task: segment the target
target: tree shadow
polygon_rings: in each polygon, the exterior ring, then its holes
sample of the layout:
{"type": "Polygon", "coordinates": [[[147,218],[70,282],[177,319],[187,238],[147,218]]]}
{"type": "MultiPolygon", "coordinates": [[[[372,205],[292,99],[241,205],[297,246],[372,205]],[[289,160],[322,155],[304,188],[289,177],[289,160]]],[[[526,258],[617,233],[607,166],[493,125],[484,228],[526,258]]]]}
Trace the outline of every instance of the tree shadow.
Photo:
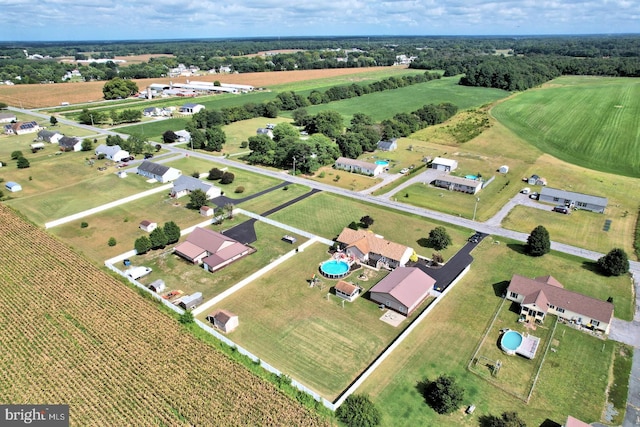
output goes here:
{"type": "Polygon", "coordinates": [[[421,238],[416,241],[416,243],[420,246],[426,248],[432,247],[429,242],[429,239],[427,238],[421,238]]]}
{"type": "Polygon", "coordinates": [[[510,249],[514,251],[519,254],[525,255],[526,253],[525,246],[527,246],[523,243],[508,243],[506,246],[510,249]]]}
{"type": "Polygon", "coordinates": [[[596,261],[592,261],[589,260],[582,262],[582,266],[581,264],[582,269],[586,270],[595,274],[602,277],[610,277],[605,274],[602,271],[598,265],[596,261]]]}
{"type": "Polygon", "coordinates": [[[478,418],[479,426],[482,427],[490,427],[495,426],[498,419],[498,417],[491,415],[482,415],[478,418]]]}
{"type": "Polygon", "coordinates": [[[502,281],[495,283],[492,285],[494,292],[495,295],[499,297],[504,297],[506,294],[507,289],[510,283],[510,281],[502,281]]]}
{"type": "Polygon", "coordinates": [[[562,427],[562,425],[549,419],[544,419],[546,420],[542,422],[539,427],[562,427]]]}
{"type": "Polygon", "coordinates": [[[428,396],[431,389],[433,385],[433,381],[431,381],[427,378],[425,378],[417,383],[416,386],[417,391],[418,391],[423,398],[426,404],[430,406],[432,406],[432,402],[431,400],[428,396]]]}

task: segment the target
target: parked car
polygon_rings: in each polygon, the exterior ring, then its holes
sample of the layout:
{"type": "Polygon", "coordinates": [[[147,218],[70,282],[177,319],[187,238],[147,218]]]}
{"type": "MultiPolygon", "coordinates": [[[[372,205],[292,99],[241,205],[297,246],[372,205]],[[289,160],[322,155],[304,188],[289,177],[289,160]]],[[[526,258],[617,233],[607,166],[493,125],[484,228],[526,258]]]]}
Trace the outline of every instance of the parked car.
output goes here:
{"type": "Polygon", "coordinates": [[[401,174],[405,174],[409,172],[409,169],[405,168],[403,168],[400,172],[401,174]]]}
{"type": "Polygon", "coordinates": [[[536,200],[538,199],[539,195],[537,192],[534,192],[529,195],[529,198],[536,200]]]}
{"type": "Polygon", "coordinates": [[[522,192],[520,193],[525,194],[529,194],[531,190],[530,189],[529,187],[526,187],[520,191],[522,192]]]}
{"type": "Polygon", "coordinates": [[[557,206],[553,208],[553,211],[556,212],[566,214],[570,214],[570,209],[565,206],[557,206]]]}
{"type": "Polygon", "coordinates": [[[150,159],[154,157],[155,156],[151,153],[148,153],[144,155],[144,159],[147,160],[145,159],[150,159]]]}

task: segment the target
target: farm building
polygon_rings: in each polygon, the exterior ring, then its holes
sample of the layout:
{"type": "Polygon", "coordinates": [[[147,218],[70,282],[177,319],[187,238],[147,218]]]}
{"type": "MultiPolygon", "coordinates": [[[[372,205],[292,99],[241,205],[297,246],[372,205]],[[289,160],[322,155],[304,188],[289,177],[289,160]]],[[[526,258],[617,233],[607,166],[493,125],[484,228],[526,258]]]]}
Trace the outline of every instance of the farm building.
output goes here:
{"type": "Polygon", "coordinates": [[[361,289],[360,287],[355,285],[352,283],[341,280],[334,286],[335,295],[347,301],[352,302],[360,295],[361,289]]]}
{"type": "Polygon", "coordinates": [[[509,166],[507,165],[502,165],[498,170],[498,172],[504,174],[508,173],[509,169],[509,166]]]}
{"type": "Polygon", "coordinates": [[[445,188],[450,191],[457,191],[472,194],[478,193],[482,188],[482,181],[460,177],[453,176],[446,174],[442,174],[435,179],[432,183],[435,187],[445,188]]]}
{"type": "Polygon", "coordinates": [[[263,128],[258,128],[256,132],[257,135],[265,135],[272,139],[274,138],[273,132],[271,129],[263,128]]]}
{"type": "Polygon", "coordinates": [[[142,230],[149,233],[156,229],[158,226],[156,222],[152,222],[147,220],[140,221],[139,228],[142,230]]]}
{"type": "Polygon", "coordinates": [[[608,204],[608,199],[603,197],[595,196],[573,192],[553,188],[545,187],[541,189],[538,201],[552,203],[556,205],[563,205],[572,209],[574,208],[603,214],[608,204]]]}
{"type": "Polygon", "coordinates": [[[207,271],[213,272],[253,252],[251,248],[242,244],[235,240],[215,231],[203,228],[196,227],[193,232],[188,235],[186,241],[176,246],[173,253],[195,264],[202,264],[207,271]]]}
{"type": "Polygon", "coordinates": [[[373,287],[370,289],[370,299],[384,305],[389,308],[408,316],[428,297],[436,281],[423,271],[415,267],[404,267],[395,269],[373,287]]]}
{"type": "Polygon", "coordinates": [[[162,279],[158,279],[149,284],[148,288],[152,291],[158,293],[159,293],[165,290],[166,286],[165,287],[165,283],[162,279]]]}
{"type": "Polygon", "coordinates": [[[176,180],[177,179],[182,176],[182,172],[179,170],[171,167],[145,160],[137,168],[137,174],[144,176],[150,179],[153,179],[159,182],[164,183],[176,180]]]}
{"type": "Polygon", "coordinates": [[[350,172],[358,173],[371,176],[376,176],[384,171],[384,166],[379,164],[371,163],[355,159],[352,159],[344,157],[339,157],[335,162],[334,168],[338,169],[343,170],[350,172]]]}
{"type": "Polygon", "coordinates": [[[179,108],[179,112],[182,114],[194,114],[200,112],[200,111],[205,109],[205,106],[200,104],[190,103],[188,103],[183,105],[179,108]]]}
{"type": "Polygon", "coordinates": [[[392,140],[386,141],[382,140],[378,141],[377,145],[377,149],[381,151],[393,151],[397,150],[398,147],[397,142],[397,138],[393,138],[392,140]]]}
{"type": "Polygon", "coordinates": [[[526,184],[535,185],[545,186],[547,185],[547,181],[546,179],[535,174],[534,174],[527,178],[523,179],[528,183],[526,184]]]}
{"type": "Polygon", "coordinates": [[[15,114],[11,113],[0,113],[0,123],[9,123],[17,121],[17,118],[15,114]]]}
{"type": "Polygon", "coordinates": [[[237,315],[229,311],[222,309],[218,309],[206,317],[206,320],[210,322],[214,327],[220,330],[225,333],[229,333],[234,331],[239,325],[239,319],[237,315]]]}
{"type": "Polygon", "coordinates": [[[12,135],[19,135],[37,132],[42,129],[37,123],[36,121],[31,121],[27,122],[17,122],[4,125],[4,130],[5,134],[12,135]]]}
{"type": "Polygon", "coordinates": [[[22,190],[22,188],[20,184],[16,182],[10,181],[5,183],[5,189],[11,192],[17,192],[22,190]]]}
{"type": "Polygon", "coordinates": [[[81,151],[82,145],[82,141],[79,139],[81,138],[64,136],[58,140],[58,144],[60,151],[69,152],[77,152],[81,151]]]}
{"type": "Polygon", "coordinates": [[[532,279],[514,274],[507,289],[507,299],[520,304],[520,315],[528,322],[534,322],[543,323],[547,314],[556,315],[561,320],[608,334],[613,315],[614,307],[612,303],[604,301],[564,289],[561,283],[551,276],[543,276],[532,279]]]}
{"type": "Polygon", "coordinates": [[[454,160],[437,157],[431,162],[431,168],[442,171],[449,172],[454,171],[458,166],[458,161],[454,160]]]}
{"type": "Polygon", "coordinates": [[[171,191],[171,197],[178,198],[188,195],[195,190],[199,189],[205,193],[208,199],[212,199],[221,195],[221,189],[213,185],[200,180],[191,176],[181,175],[174,181],[172,190],[171,191]]]}
{"type": "Polygon", "coordinates": [[[128,151],[124,150],[118,145],[109,146],[102,144],[96,148],[95,153],[97,155],[103,154],[106,158],[115,162],[119,162],[126,158],[131,157],[128,151]]]}
{"type": "Polygon", "coordinates": [[[378,268],[383,267],[390,268],[402,267],[407,263],[414,252],[412,248],[393,242],[384,239],[383,237],[368,231],[358,230],[353,230],[349,228],[344,228],[336,240],[340,245],[341,249],[348,255],[366,264],[375,266],[378,268]]]}
{"type": "Polygon", "coordinates": [[[58,144],[60,140],[64,135],[56,131],[52,131],[46,130],[43,129],[38,132],[38,136],[37,139],[41,141],[43,141],[54,144],[58,144]]]}
{"type": "Polygon", "coordinates": [[[179,305],[182,308],[186,310],[191,310],[201,304],[204,300],[201,292],[196,292],[196,293],[184,297],[180,300],[179,305]]]}

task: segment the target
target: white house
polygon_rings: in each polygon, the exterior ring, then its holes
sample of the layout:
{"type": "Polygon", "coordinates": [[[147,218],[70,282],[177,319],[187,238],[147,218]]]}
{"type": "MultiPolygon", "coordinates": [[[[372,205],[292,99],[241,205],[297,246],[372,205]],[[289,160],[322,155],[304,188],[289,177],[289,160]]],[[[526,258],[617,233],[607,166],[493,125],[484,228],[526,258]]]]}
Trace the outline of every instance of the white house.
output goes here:
{"type": "Polygon", "coordinates": [[[121,149],[120,145],[109,146],[102,144],[96,148],[95,153],[97,155],[103,154],[106,158],[115,162],[119,162],[126,158],[131,157],[128,151],[121,149]]]}
{"type": "Polygon", "coordinates": [[[170,197],[179,198],[189,194],[195,190],[199,189],[204,192],[208,199],[212,199],[221,195],[221,189],[211,184],[204,182],[199,179],[190,176],[182,175],[174,181],[170,197]]]}
{"type": "Polygon", "coordinates": [[[177,179],[182,176],[182,172],[179,170],[171,167],[156,163],[144,160],[137,168],[137,174],[150,178],[162,183],[173,181],[177,179]]]}
{"type": "Polygon", "coordinates": [[[38,133],[38,140],[44,141],[47,142],[54,144],[58,144],[61,138],[65,137],[62,133],[55,131],[44,130],[40,130],[38,133]]]}
{"type": "Polygon", "coordinates": [[[37,123],[36,121],[30,121],[28,122],[18,122],[6,124],[4,127],[4,132],[9,135],[19,135],[37,132],[42,129],[37,123]]]}
{"type": "Polygon", "coordinates": [[[360,295],[361,289],[359,286],[357,286],[352,283],[341,280],[334,286],[335,295],[349,302],[352,302],[360,295]]]}
{"type": "Polygon", "coordinates": [[[146,220],[140,221],[139,228],[142,230],[150,233],[151,232],[156,229],[158,225],[156,224],[158,223],[146,220]]]}
{"type": "Polygon", "coordinates": [[[190,103],[186,103],[188,104],[185,104],[179,108],[179,112],[182,114],[194,114],[199,112],[204,109],[205,109],[205,106],[200,104],[190,103]]]}
{"type": "Polygon", "coordinates": [[[338,169],[361,174],[372,176],[376,176],[384,171],[384,165],[381,165],[344,157],[339,157],[335,162],[335,168],[338,169]]]}
{"type": "Polygon", "coordinates": [[[431,168],[434,169],[443,171],[448,172],[454,171],[458,166],[458,161],[454,160],[437,157],[431,162],[431,168]]]}
{"type": "Polygon", "coordinates": [[[393,138],[393,139],[387,141],[383,140],[378,141],[377,146],[378,150],[385,151],[393,151],[397,150],[398,147],[397,142],[397,138],[393,138]]]}
{"type": "Polygon", "coordinates": [[[10,123],[18,120],[15,114],[11,113],[0,113],[0,123],[10,123]]]}
{"type": "Polygon", "coordinates": [[[58,140],[58,145],[61,151],[70,152],[77,152],[81,151],[82,145],[82,141],[79,139],[81,138],[64,136],[58,140]]]}
{"type": "Polygon", "coordinates": [[[8,191],[13,192],[17,192],[22,190],[22,188],[20,184],[12,181],[8,181],[10,182],[6,182],[5,187],[8,191]]]}
{"type": "Polygon", "coordinates": [[[572,209],[577,209],[586,210],[597,213],[604,213],[605,210],[608,204],[608,199],[604,197],[596,196],[547,187],[543,187],[541,190],[538,201],[552,203],[556,205],[562,205],[572,209]]]}
{"type": "Polygon", "coordinates": [[[274,138],[274,135],[272,130],[267,128],[258,128],[256,132],[257,135],[265,135],[272,139],[274,138]]]}
{"type": "Polygon", "coordinates": [[[191,133],[186,130],[179,130],[174,132],[178,137],[178,138],[176,142],[187,142],[187,143],[191,141],[191,133]]]}
{"type": "Polygon", "coordinates": [[[472,194],[478,193],[482,188],[482,182],[483,181],[448,175],[449,174],[440,174],[432,183],[434,186],[444,188],[451,191],[457,191],[472,194]]]}

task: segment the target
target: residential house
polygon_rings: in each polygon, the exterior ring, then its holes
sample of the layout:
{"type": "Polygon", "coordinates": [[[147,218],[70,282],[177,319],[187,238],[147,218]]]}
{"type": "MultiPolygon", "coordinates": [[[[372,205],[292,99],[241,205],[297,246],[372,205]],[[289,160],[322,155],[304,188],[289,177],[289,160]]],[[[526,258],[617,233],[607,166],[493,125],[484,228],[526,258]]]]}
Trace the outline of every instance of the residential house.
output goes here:
{"type": "Polygon", "coordinates": [[[58,145],[61,151],[68,152],[77,152],[81,151],[82,146],[82,142],[80,138],[76,137],[70,137],[64,136],[58,140],[58,145]]]}
{"type": "Polygon", "coordinates": [[[472,194],[478,193],[482,188],[482,181],[449,175],[447,174],[441,174],[432,183],[434,186],[444,188],[450,191],[457,191],[472,194]]]}
{"type": "Polygon", "coordinates": [[[162,111],[160,108],[156,107],[149,107],[144,109],[143,110],[143,115],[146,117],[157,117],[162,115],[162,111]]]}
{"type": "Polygon", "coordinates": [[[186,241],[176,246],[174,252],[179,256],[195,264],[202,264],[207,271],[213,272],[253,252],[252,248],[242,244],[235,240],[215,231],[203,228],[196,227],[193,232],[188,235],[186,241]]]}
{"type": "Polygon", "coordinates": [[[379,164],[371,163],[355,159],[352,159],[344,157],[339,157],[335,162],[334,168],[338,169],[343,170],[350,172],[358,173],[371,176],[376,176],[384,171],[384,166],[379,164]]]}
{"type": "Polygon", "coordinates": [[[437,157],[431,162],[431,168],[434,169],[446,172],[450,172],[455,170],[458,166],[458,161],[454,160],[437,157]]]}
{"type": "Polygon", "coordinates": [[[234,331],[239,325],[239,319],[237,315],[229,311],[222,309],[218,309],[206,317],[206,320],[213,324],[214,327],[220,330],[225,333],[229,333],[234,331]]]}
{"type": "Polygon", "coordinates": [[[137,167],[137,174],[144,176],[150,179],[153,179],[161,183],[164,183],[176,180],[177,179],[182,176],[182,172],[180,170],[167,166],[149,161],[145,160],[137,167]]]}
{"type": "Polygon", "coordinates": [[[17,192],[22,190],[22,188],[20,184],[16,182],[10,181],[6,182],[5,185],[6,190],[7,190],[11,192],[17,192]]]}
{"type": "Polygon", "coordinates": [[[361,289],[360,287],[352,283],[341,280],[334,286],[335,295],[349,302],[353,301],[360,295],[361,289]]]}
{"type": "Polygon", "coordinates": [[[562,205],[571,208],[580,209],[603,214],[608,204],[608,198],[596,196],[545,187],[541,189],[538,201],[552,203],[556,205],[562,205]]]}
{"type": "Polygon", "coordinates": [[[274,135],[272,130],[271,129],[263,128],[258,128],[256,132],[257,135],[265,135],[272,139],[273,139],[274,135]]]}
{"type": "Polygon", "coordinates": [[[215,186],[212,184],[204,182],[199,179],[190,176],[182,175],[174,181],[172,190],[171,191],[171,197],[178,198],[188,195],[195,190],[199,189],[205,193],[208,199],[219,197],[222,193],[220,188],[215,186]]]}
{"type": "Polygon", "coordinates": [[[384,267],[391,269],[398,267],[403,267],[410,259],[414,252],[412,248],[393,242],[386,240],[381,236],[375,234],[369,231],[359,230],[353,230],[349,228],[344,228],[336,240],[339,244],[342,250],[348,255],[362,262],[377,268],[384,267]]]}
{"type": "Polygon", "coordinates": [[[142,230],[149,233],[156,229],[158,226],[156,222],[153,222],[148,220],[144,220],[140,222],[139,227],[142,230]]]}
{"type": "Polygon", "coordinates": [[[26,122],[17,122],[11,123],[4,125],[4,133],[10,135],[19,135],[38,132],[41,128],[36,121],[30,121],[26,122]]]}
{"type": "Polygon", "coordinates": [[[204,302],[203,296],[201,292],[196,292],[196,293],[181,298],[180,303],[179,301],[179,306],[185,310],[191,310],[204,302]]]}
{"type": "Polygon", "coordinates": [[[103,154],[106,158],[115,162],[119,162],[126,158],[131,157],[128,151],[124,150],[118,145],[109,146],[102,144],[96,148],[95,153],[97,155],[103,154]]]}
{"type": "Polygon", "coordinates": [[[398,312],[405,315],[411,315],[416,308],[428,297],[436,281],[426,273],[415,267],[405,267],[395,269],[373,287],[370,289],[370,299],[398,312]]]}
{"type": "Polygon", "coordinates": [[[514,274],[507,289],[506,298],[520,304],[520,313],[527,322],[544,322],[547,314],[557,315],[560,320],[568,322],[607,334],[613,317],[614,307],[612,303],[604,301],[575,292],[564,289],[561,283],[551,276],[543,276],[532,279],[514,274]]]}
{"type": "Polygon", "coordinates": [[[166,287],[165,283],[162,279],[158,279],[149,284],[148,288],[152,291],[158,293],[164,291],[166,287]]]}
{"type": "Polygon", "coordinates": [[[175,141],[178,142],[187,142],[187,143],[191,141],[191,133],[185,130],[180,130],[174,132],[178,137],[179,138],[175,141]]]}
{"type": "Polygon", "coordinates": [[[589,424],[569,415],[563,427],[591,427],[591,424],[589,424]]]}
{"type": "Polygon", "coordinates": [[[183,105],[179,108],[179,112],[182,114],[194,114],[199,112],[204,109],[205,109],[205,106],[200,104],[190,103],[188,103],[183,105]]]}
{"type": "Polygon", "coordinates": [[[377,146],[378,150],[385,151],[393,151],[397,150],[398,146],[397,142],[397,138],[394,138],[388,141],[382,140],[378,141],[377,146]]]}
{"type": "Polygon", "coordinates": [[[41,141],[43,141],[54,144],[58,144],[61,138],[65,137],[62,133],[55,131],[51,131],[43,129],[38,132],[38,136],[37,139],[41,141]]]}
{"type": "Polygon", "coordinates": [[[9,123],[17,121],[17,117],[15,114],[11,113],[0,113],[0,123],[9,123]]]}

